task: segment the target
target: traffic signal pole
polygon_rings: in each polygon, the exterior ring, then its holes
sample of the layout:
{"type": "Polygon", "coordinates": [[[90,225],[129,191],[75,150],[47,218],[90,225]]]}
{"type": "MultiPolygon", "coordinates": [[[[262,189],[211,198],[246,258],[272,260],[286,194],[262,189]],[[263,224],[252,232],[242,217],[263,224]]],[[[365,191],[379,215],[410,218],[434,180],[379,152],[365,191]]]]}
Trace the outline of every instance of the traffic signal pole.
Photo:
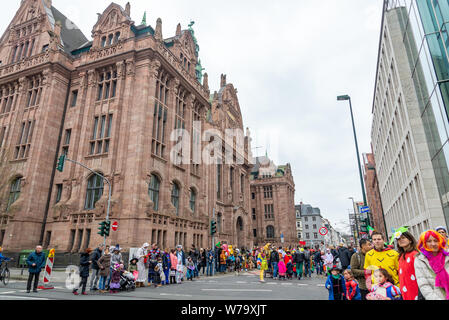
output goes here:
{"type": "MultiPolygon", "coordinates": [[[[65,161],[68,161],[78,165],[88,170],[94,174],[101,177],[102,178],[106,181],[109,187],[108,203],[107,206],[106,222],[109,222],[109,216],[111,199],[112,191],[111,184],[109,180],[107,178],[84,165],[74,160],[68,159],[70,158],[65,157],[65,161]]],[[[104,246],[106,246],[106,240],[107,236],[105,234],[104,239],[104,246]]]]}
{"type": "MultiPolygon", "coordinates": [[[[212,249],[215,253],[215,234],[212,234],[212,244],[211,251],[212,249]]],[[[212,268],[212,275],[215,275],[215,259],[217,259],[217,256],[216,258],[214,254],[214,258],[212,268]]],[[[213,216],[212,218],[214,222],[215,220],[215,208],[213,208],[213,216]]]]}

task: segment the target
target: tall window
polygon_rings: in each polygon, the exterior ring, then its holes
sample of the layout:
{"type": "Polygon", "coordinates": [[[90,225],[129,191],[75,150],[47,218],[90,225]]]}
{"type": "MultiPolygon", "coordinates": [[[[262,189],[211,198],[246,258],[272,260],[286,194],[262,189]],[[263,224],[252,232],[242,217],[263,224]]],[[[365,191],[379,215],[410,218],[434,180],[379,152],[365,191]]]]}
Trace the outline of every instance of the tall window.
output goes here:
{"type": "Polygon", "coordinates": [[[172,203],[176,209],[176,213],[178,217],[179,215],[179,199],[180,189],[177,183],[173,183],[172,193],[171,195],[171,199],[172,203]]]}
{"type": "Polygon", "coordinates": [[[120,34],[121,36],[120,32],[116,32],[115,35],[114,40],[114,44],[118,42],[120,39],[120,34]]]}
{"type": "Polygon", "coordinates": [[[271,199],[273,197],[272,192],[273,194],[272,187],[273,186],[270,186],[262,188],[264,189],[264,198],[267,199],[271,199]]]}
{"type": "Polygon", "coordinates": [[[201,151],[201,120],[200,111],[202,107],[198,102],[195,102],[192,112],[192,128],[191,133],[192,137],[191,160],[191,168],[192,168],[191,172],[196,175],[200,175],[201,151]]]}
{"type": "Polygon", "coordinates": [[[98,88],[97,101],[110,99],[115,97],[116,93],[117,83],[117,72],[115,67],[105,68],[99,74],[98,88]]]}
{"type": "Polygon", "coordinates": [[[105,154],[109,152],[110,143],[111,137],[112,126],[113,114],[108,115],[96,116],[94,119],[93,133],[90,142],[90,155],[99,154],[105,154]]]}
{"type": "Polygon", "coordinates": [[[274,219],[274,205],[272,204],[266,204],[264,205],[265,213],[265,219],[274,219]]]}
{"type": "Polygon", "coordinates": [[[62,148],[62,152],[66,157],[68,154],[69,148],[71,136],[71,129],[67,129],[65,132],[65,136],[64,141],[62,148]]]}
{"type": "MultiPolygon", "coordinates": [[[[176,95],[176,112],[174,130],[181,129],[185,129],[185,118],[187,106],[186,101],[188,93],[185,89],[180,86],[176,95]]],[[[182,148],[179,149],[177,156],[177,163],[181,163],[180,159],[182,158],[182,148]]],[[[178,139],[177,143],[179,143],[184,138],[181,135],[178,139]]]]}
{"type": "Polygon", "coordinates": [[[16,160],[23,159],[27,158],[29,154],[29,151],[31,147],[31,143],[35,124],[35,121],[26,121],[22,123],[20,137],[19,135],[19,140],[16,146],[15,151],[14,157],[16,160]]]}
{"type": "Polygon", "coordinates": [[[0,100],[1,112],[2,114],[7,113],[14,110],[15,108],[16,101],[17,99],[15,89],[15,84],[10,84],[5,86],[0,89],[0,100]]]}
{"type": "Polygon", "coordinates": [[[20,196],[21,190],[21,182],[22,178],[20,177],[18,178],[16,178],[11,184],[10,192],[9,195],[9,199],[7,209],[8,211],[10,207],[20,196]]]}
{"type": "Polygon", "coordinates": [[[217,232],[220,233],[222,232],[222,215],[223,214],[219,213],[217,215],[217,232]]]}
{"type": "Polygon", "coordinates": [[[1,149],[4,144],[4,142],[6,135],[6,131],[7,127],[3,127],[2,129],[1,127],[0,136],[0,147],[1,149]]]}
{"type": "Polygon", "coordinates": [[[73,90],[75,91],[72,91],[71,103],[71,107],[75,107],[77,103],[78,94],[78,90],[73,90]]]}
{"type": "Polygon", "coordinates": [[[104,184],[103,178],[95,174],[89,178],[88,182],[86,198],[85,205],[85,210],[91,210],[95,209],[95,205],[97,201],[101,198],[102,194],[103,194],[104,184]]]}
{"type": "Polygon", "coordinates": [[[149,186],[149,195],[151,200],[154,204],[154,208],[152,208],[156,211],[158,211],[159,203],[160,180],[159,179],[157,176],[153,174],[151,177],[150,183],[149,186]]]}
{"type": "Polygon", "coordinates": [[[232,166],[230,169],[230,183],[231,195],[233,201],[234,198],[234,174],[235,170],[232,166]]]}
{"type": "Polygon", "coordinates": [[[275,231],[273,226],[267,226],[266,230],[267,234],[267,238],[271,239],[274,238],[275,238],[275,231]]]}
{"type": "Polygon", "coordinates": [[[217,164],[217,199],[221,199],[221,191],[222,183],[221,179],[222,175],[222,166],[221,164],[217,164]]]}
{"type": "Polygon", "coordinates": [[[62,184],[57,184],[56,186],[57,190],[55,203],[59,203],[61,199],[62,196],[63,186],[62,184]]]}
{"type": "Polygon", "coordinates": [[[242,174],[241,173],[240,180],[241,194],[244,194],[245,181],[244,180],[245,176],[246,175],[242,174]]]}
{"type": "Polygon", "coordinates": [[[196,214],[196,193],[194,189],[191,189],[190,192],[190,208],[194,214],[195,212],[196,214]]]}
{"type": "Polygon", "coordinates": [[[166,143],[166,135],[167,113],[168,113],[167,104],[169,92],[168,86],[169,74],[161,70],[158,77],[156,87],[153,126],[152,153],[157,156],[163,158],[165,157],[166,143]]]}
{"type": "Polygon", "coordinates": [[[37,106],[40,104],[42,89],[42,80],[41,76],[35,76],[31,78],[30,77],[29,84],[27,100],[27,104],[26,107],[30,107],[37,106]]]}

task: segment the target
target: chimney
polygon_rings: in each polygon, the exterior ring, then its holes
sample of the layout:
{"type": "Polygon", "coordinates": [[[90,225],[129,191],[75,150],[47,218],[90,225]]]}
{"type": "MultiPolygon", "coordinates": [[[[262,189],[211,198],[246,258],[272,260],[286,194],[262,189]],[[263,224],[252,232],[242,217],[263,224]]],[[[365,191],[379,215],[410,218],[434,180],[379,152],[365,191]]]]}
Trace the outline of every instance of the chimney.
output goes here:
{"type": "Polygon", "coordinates": [[[155,36],[156,40],[160,40],[161,41],[163,40],[162,33],[162,22],[161,18],[158,18],[156,23],[155,36]]]}
{"type": "Polygon", "coordinates": [[[181,34],[181,25],[180,22],[177,26],[176,32],[176,36],[180,36],[181,34]]]}
{"type": "Polygon", "coordinates": [[[226,86],[226,75],[222,74],[221,77],[221,82],[220,86],[221,88],[226,86]]]}
{"type": "Polygon", "coordinates": [[[208,79],[208,75],[206,72],[203,76],[203,88],[207,91],[209,91],[208,79]]]}
{"type": "Polygon", "coordinates": [[[130,7],[130,3],[128,2],[125,7],[125,11],[128,16],[130,17],[130,12],[131,8],[130,7]]]}

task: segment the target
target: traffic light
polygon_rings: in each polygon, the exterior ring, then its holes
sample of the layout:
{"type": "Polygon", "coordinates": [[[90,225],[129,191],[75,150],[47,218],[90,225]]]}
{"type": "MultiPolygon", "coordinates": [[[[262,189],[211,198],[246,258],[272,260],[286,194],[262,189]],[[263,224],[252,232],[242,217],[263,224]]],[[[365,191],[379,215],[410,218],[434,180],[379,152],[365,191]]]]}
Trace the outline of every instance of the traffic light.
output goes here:
{"type": "Polygon", "coordinates": [[[65,159],[66,157],[67,156],[64,155],[60,156],[58,163],[57,168],[58,171],[63,172],[65,163],[65,159]]]}
{"type": "Polygon", "coordinates": [[[361,222],[361,228],[360,226],[361,232],[363,232],[367,233],[368,231],[368,226],[367,219],[363,219],[359,222],[361,222]]]}
{"type": "Polygon", "coordinates": [[[211,223],[211,235],[213,235],[217,233],[217,225],[216,221],[212,220],[211,223]]]}
{"type": "Polygon", "coordinates": [[[97,229],[101,231],[97,233],[103,237],[105,236],[105,233],[106,221],[104,221],[98,224],[101,226],[97,229]]]}
{"type": "Polygon", "coordinates": [[[110,233],[111,223],[110,221],[105,221],[105,228],[104,233],[106,237],[109,237],[110,233]]]}

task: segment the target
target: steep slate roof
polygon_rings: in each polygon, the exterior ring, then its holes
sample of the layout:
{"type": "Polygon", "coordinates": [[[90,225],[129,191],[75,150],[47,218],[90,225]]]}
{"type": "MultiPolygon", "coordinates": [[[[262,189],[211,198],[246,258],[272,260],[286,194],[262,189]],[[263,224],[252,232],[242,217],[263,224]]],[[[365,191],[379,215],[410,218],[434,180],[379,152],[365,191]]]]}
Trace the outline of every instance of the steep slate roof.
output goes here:
{"type": "Polygon", "coordinates": [[[47,13],[48,18],[54,30],[54,28],[56,21],[61,21],[61,40],[63,47],[64,51],[69,54],[74,50],[79,48],[84,45],[89,41],[78,27],[70,20],[63,14],[53,6],[50,8],[46,7],[44,2],[44,7],[47,13]]]}

